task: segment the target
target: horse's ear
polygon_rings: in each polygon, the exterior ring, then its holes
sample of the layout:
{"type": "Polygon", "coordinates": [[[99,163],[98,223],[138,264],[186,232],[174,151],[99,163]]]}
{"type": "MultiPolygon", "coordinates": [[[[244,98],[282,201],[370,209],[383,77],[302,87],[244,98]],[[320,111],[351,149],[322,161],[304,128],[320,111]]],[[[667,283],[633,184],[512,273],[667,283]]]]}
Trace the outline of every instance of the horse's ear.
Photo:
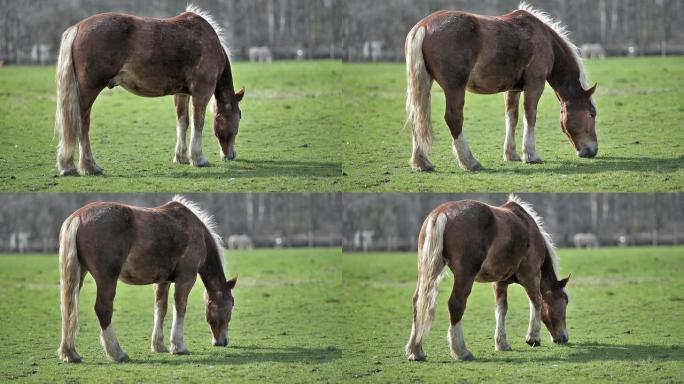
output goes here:
{"type": "Polygon", "coordinates": [[[227,285],[229,289],[233,289],[236,285],[238,277],[237,274],[234,277],[227,281],[227,285]]]}
{"type": "Polygon", "coordinates": [[[586,91],[589,96],[592,96],[596,90],[597,86],[597,83],[595,83],[591,88],[586,91]]]}
{"type": "Polygon", "coordinates": [[[561,288],[564,288],[567,284],[568,283],[571,276],[571,274],[569,274],[568,277],[565,278],[559,281],[559,284],[561,288]]]}
{"type": "Polygon", "coordinates": [[[243,85],[239,91],[235,93],[236,98],[239,103],[243,98],[245,93],[245,89],[243,85]]]}

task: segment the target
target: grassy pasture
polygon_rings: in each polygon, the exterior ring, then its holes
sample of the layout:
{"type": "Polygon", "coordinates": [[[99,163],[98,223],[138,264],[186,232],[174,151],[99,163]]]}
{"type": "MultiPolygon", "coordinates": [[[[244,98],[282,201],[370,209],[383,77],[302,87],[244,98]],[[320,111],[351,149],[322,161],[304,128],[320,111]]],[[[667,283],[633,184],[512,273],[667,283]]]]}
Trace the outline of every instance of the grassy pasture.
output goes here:
{"type": "Polygon", "coordinates": [[[567,315],[570,344],[562,346],[553,344],[546,329],[542,324],[542,346],[533,349],[524,342],[528,321],[528,300],[521,286],[513,285],[509,288],[509,306],[506,326],[513,352],[494,352],[493,335],[495,326],[493,296],[490,285],[476,283],[468,301],[466,312],[462,321],[467,345],[477,360],[470,362],[457,362],[450,357],[446,337],[448,322],[447,303],[453,281],[450,271],[442,283],[437,303],[436,320],[423,347],[429,358],[423,363],[407,361],[402,352],[411,328],[411,301],[416,279],[415,255],[411,253],[389,254],[344,254],[343,259],[343,310],[346,330],[343,346],[344,355],[342,372],[347,376],[362,382],[414,383],[439,382],[471,383],[476,382],[579,382],[683,382],[684,372],[684,247],[665,247],[661,248],[607,248],[596,250],[559,250],[562,274],[573,273],[568,289],[571,297],[567,315]]]}
{"type": "Polygon", "coordinates": [[[140,98],[120,88],[103,91],[93,107],[90,136],[95,160],[106,170],[102,177],[58,177],[55,167],[55,154],[57,139],[53,139],[55,100],[54,67],[0,67],[0,191],[194,191],[332,191],[341,174],[341,157],[338,125],[341,112],[333,106],[339,105],[340,93],[338,86],[341,74],[340,63],[331,61],[310,62],[279,62],[268,65],[234,63],[235,86],[246,86],[246,96],[241,104],[243,118],[237,140],[238,160],[224,163],[220,160],[218,145],[213,134],[213,110],[209,107],[204,129],[204,151],[210,161],[211,167],[197,168],[172,163],[175,140],[175,116],[172,97],[140,98]]]}
{"type": "MultiPolygon", "coordinates": [[[[341,253],[338,249],[295,249],[228,253],[228,268],[230,274],[239,273],[239,281],[234,293],[236,302],[229,333],[231,346],[224,348],[211,346],[211,333],[204,317],[203,287],[199,278],[190,296],[185,323],[185,343],[192,354],[184,356],[174,356],[167,353],[151,353],[149,347],[153,316],[153,286],[131,286],[120,283],[117,293],[113,323],[122,346],[132,359],[128,364],[109,363],[99,344],[99,325],[93,309],[96,291],[94,282],[89,275],[81,292],[80,329],[76,347],[84,360],[80,365],[59,363],[56,355],[60,334],[58,259],[56,255],[1,255],[0,263],[0,382],[90,382],[97,383],[120,382],[272,382],[277,380],[292,382],[340,382],[338,368],[341,357],[342,320],[340,304],[341,278],[341,253]]],[[[170,306],[165,325],[165,340],[168,347],[172,312],[170,306]]]]}
{"type": "MultiPolygon", "coordinates": [[[[408,164],[411,151],[411,130],[403,127],[405,120],[405,68],[403,64],[352,64],[343,66],[343,78],[354,96],[346,100],[345,110],[353,111],[343,133],[344,150],[342,191],[428,191],[451,192],[480,191],[512,191],[574,192],[585,191],[681,191],[684,187],[684,131],[681,124],[684,119],[684,57],[668,58],[620,58],[587,62],[591,82],[597,82],[599,156],[595,159],[580,159],[559,128],[559,103],[548,85],[539,105],[536,135],[538,151],[544,163],[534,165],[502,161],[502,148],[505,133],[503,95],[466,95],[464,132],[474,153],[485,169],[476,173],[461,171],[451,153],[451,137],[444,121],[445,100],[442,90],[434,83],[432,95],[432,117],[435,134],[435,144],[430,157],[437,171],[429,174],[412,172],[408,164]]],[[[521,152],[522,112],[517,131],[517,149],[521,152]]]]}

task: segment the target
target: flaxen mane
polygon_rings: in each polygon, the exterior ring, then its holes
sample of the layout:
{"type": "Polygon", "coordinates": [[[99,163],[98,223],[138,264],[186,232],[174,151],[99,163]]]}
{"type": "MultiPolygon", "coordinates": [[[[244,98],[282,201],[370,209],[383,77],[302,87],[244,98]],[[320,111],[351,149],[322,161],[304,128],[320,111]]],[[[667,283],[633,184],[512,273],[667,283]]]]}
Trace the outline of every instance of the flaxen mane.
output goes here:
{"type": "Polygon", "coordinates": [[[180,195],[175,195],[172,200],[173,201],[181,204],[191,211],[204,225],[211,235],[213,239],[223,267],[225,269],[224,251],[222,238],[217,231],[216,224],[212,215],[201,209],[201,207],[196,203],[180,195]]]}
{"type": "Polygon", "coordinates": [[[558,258],[556,253],[556,249],[550,234],[546,231],[543,219],[535,210],[532,205],[524,201],[514,194],[510,194],[508,198],[508,202],[512,202],[518,205],[525,210],[527,214],[533,218],[537,226],[545,241],[547,249],[551,258],[553,269],[557,278],[559,269],[558,262],[558,258]]]}

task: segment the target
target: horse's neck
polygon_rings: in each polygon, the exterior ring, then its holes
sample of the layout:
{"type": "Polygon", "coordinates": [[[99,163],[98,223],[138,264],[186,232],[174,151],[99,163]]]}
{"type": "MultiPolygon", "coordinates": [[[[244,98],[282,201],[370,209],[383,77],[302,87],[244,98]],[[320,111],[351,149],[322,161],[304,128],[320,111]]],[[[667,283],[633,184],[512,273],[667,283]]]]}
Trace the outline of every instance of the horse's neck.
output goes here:
{"type": "Polygon", "coordinates": [[[545,252],[545,259],[543,263],[541,271],[540,290],[543,292],[552,289],[558,281],[553,265],[553,261],[550,254],[547,249],[545,252]]]}
{"type": "Polygon", "coordinates": [[[204,263],[199,270],[200,277],[204,284],[207,291],[215,292],[220,290],[226,285],[226,281],[222,263],[220,257],[213,244],[207,243],[207,255],[204,263]]]}
{"type": "Polygon", "coordinates": [[[235,93],[230,62],[226,58],[226,65],[216,85],[215,94],[216,101],[220,104],[230,104],[235,97],[235,93]]]}
{"type": "Polygon", "coordinates": [[[547,80],[562,101],[568,100],[572,99],[581,94],[584,89],[580,81],[580,73],[582,72],[581,63],[578,63],[575,57],[571,51],[573,47],[568,47],[566,43],[559,37],[555,35],[552,38],[552,42],[554,54],[554,64],[547,80]]]}

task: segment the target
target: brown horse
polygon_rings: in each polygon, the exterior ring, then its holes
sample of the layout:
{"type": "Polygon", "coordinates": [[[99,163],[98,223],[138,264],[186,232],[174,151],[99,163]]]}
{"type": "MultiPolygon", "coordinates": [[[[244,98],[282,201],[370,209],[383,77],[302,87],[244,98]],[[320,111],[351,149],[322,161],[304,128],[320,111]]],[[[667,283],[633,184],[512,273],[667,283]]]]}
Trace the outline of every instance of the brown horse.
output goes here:
{"type": "Polygon", "coordinates": [[[186,12],[175,17],[166,19],[143,18],[117,13],[100,14],[90,17],[67,29],[62,37],[57,67],[57,105],[55,130],[62,136],[57,153],[57,167],[61,175],[73,175],[77,173],[73,158],[77,144],[81,143],[79,169],[82,174],[99,174],[103,171],[95,162],[91,151],[89,136],[91,107],[99,94],[105,87],[112,88],[119,85],[136,95],[150,97],[173,95],[177,118],[177,140],[174,157],[174,162],[202,166],[209,164],[202,151],[202,133],[206,108],[213,95],[215,99],[214,133],[218,140],[223,159],[236,159],[235,142],[241,116],[239,104],[244,95],[244,87],[239,92],[234,91],[230,60],[222,38],[221,29],[209,14],[193,6],[188,6],[186,12]],[[186,133],[189,126],[189,102],[191,95],[193,106],[193,120],[190,149],[186,145],[186,133]]]}
{"type": "Polygon", "coordinates": [[[127,361],[128,357],[119,344],[112,325],[113,304],[118,279],[132,285],[155,284],[154,328],[152,333],[151,348],[153,352],[167,352],[163,336],[163,322],[166,314],[169,286],[173,281],[175,288],[174,297],[175,301],[170,351],[174,354],[188,354],[183,341],[183,325],[188,295],[199,274],[205,286],[206,316],[216,346],[226,346],[228,342],[227,332],[234,304],[232,293],[238,277],[225,281],[221,242],[216,232],[212,218],[191,201],[176,195],[171,202],[155,208],[140,208],[117,203],[93,203],[80,208],[65,220],[60,231],[60,264],[62,335],[58,356],[63,362],[80,362],[81,358],[76,351],[75,340],[78,323],[79,292],[87,271],[93,276],[97,287],[95,310],[101,329],[101,343],[109,359],[119,362],[127,361]]]}
{"type": "Polygon", "coordinates": [[[529,297],[530,305],[530,319],[526,342],[532,346],[540,345],[540,319],[545,324],[555,343],[566,343],[568,339],[565,314],[568,298],[565,287],[570,277],[558,281],[556,255],[549,235],[544,229],[541,219],[529,205],[512,195],[500,208],[469,200],[445,203],[433,210],[424,221],[418,240],[418,282],[413,298],[413,327],[406,349],[409,360],[423,360],[427,357],[422,348],[422,343],[427,335],[434,317],[436,299],[443,268],[448,265],[454,275],[454,285],[448,304],[450,319],[448,337],[452,356],[456,359],[470,360],[474,357],[466,347],[461,322],[473,282],[493,282],[496,307],[495,349],[503,351],[512,350],[507,340],[504,326],[507,307],[507,286],[512,283],[518,283],[524,287],[529,297]]]}
{"type": "Polygon", "coordinates": [[[463,124],[463,110],[466,90],[476,93],[487,94],[505,92],[506,130],[503,157],[505,161],[521,161],[515,149],[515,129],[517,124],[520,93],[524,91],[524,105],[525,117],[522,161],[537,164],[541,159],[535,148],[534,132],[536,121],[537,104],[548,80],[561,104],[561,127],[580,157],[595,157],[598,151],[595,127],[596,106],[592,96],[597,86],[588,88],[586,74],[576,46],[568,39],[566,29],[546,14],[522,2],[518,10],[502,16],[492,17],[454,11],[442,11],[431,14],[416,24],[407,36],[405,45],[408,86],[406,108],[413,130],[413,149],[410,165],[416,171],[431,171],[435,169],[428,158],[433,136],[431,120],[430,91],[434,79],[444,91],[446,99],[445,119],[453,138],[453,151],[463,169],[476,171],[482,167],[472,154],[462,130],[463,124]]]}

